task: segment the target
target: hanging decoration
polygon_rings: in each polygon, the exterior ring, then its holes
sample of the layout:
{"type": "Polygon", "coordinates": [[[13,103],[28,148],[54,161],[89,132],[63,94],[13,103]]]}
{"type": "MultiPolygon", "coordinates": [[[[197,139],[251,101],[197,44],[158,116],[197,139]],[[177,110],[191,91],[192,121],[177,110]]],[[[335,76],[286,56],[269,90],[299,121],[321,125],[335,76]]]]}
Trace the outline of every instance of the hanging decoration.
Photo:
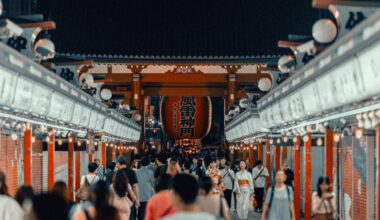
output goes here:
{"type": "Polygon", "coordinates": [[[193,97],[185,96],[183,97],[164,97],[161,102],[161,110],[162,128],[165,133],[170,137],[176,139],[199,139],[207,135],[210,130],[211,126],[212,116],[212,108],[211,101],[209,97],[193,97]]]}

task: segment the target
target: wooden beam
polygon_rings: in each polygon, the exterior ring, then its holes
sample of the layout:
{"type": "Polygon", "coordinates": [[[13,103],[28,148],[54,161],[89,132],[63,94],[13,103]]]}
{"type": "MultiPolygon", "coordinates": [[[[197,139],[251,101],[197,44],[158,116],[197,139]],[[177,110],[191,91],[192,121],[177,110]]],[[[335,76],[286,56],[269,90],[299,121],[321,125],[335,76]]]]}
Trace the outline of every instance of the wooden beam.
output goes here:
{"type": "Polygon", "coordinates": [[[312,212],[312,160],[312,155],[311,151],[312,145],[312,140],[311,133],[307,133],[308,139],[309,140],[304,143],[304,156],[303,154],[304,160],[304,209],[305,217],[304,215],[304,220],[311,220],[312,212]]]}
{"type": "Polygon", "coordinates": [[[275,146],[275,171],[274,173],[281,168],[281,162],[280,164],[281,158],[281,148],[279,146],[275,146]]]}
{"type": "Polygon", "coordinates": [[[296,220],[300,220],[301,204],[300,202],[301,198],[301,194],[300,190],[301,186],[301,182],[300,175],[301,177],[300,168],[300,150],[301,138],[300,136],[296,136],[296,142],[295,140],[293,149],[294,155],[294,200],[295,214],[296,220]]]}
{"type": "Polygon", "coordinates": [[[26,23],[16,24],[19,26],[23,28],[35,28],[39,27],[43,30],[52,30],[56,29],[56,25],[54,21],[44,21],[42,22],[38,22],[26,23]]]}
{"type": "Polygon", "coordinates": [[[259,143],[257,148],[258,152],[258,160],[261,160],[262,162],[263,158],[263,144],[261,143],[259,143]]]}
{"type": "MultiPolygon", "coordinates": [[[[325,170],[325,176],[329,177],[331,183],[333,182],[333,141],[333,137],[334,133],[329,129],[326,129],[325,136],[325,145],[324,149],[325,161],[325,166],[324,164],[325,170]]],[[[332,185],[334,184],[331,184],[331,189],[332,191],[332,185]]]]}
{"type": "Polygon", "coordinates": [[[206,96],[219,97],[223,97],[224,95],[224,88],[204,88],[188,87],[190,88],[182,87],[166,87],[164,88],[144,88],[144,95],[147,96],[206,96]]]}
{"type": "Polygon", "coordinates": [[[115,161],[116,159],[116,148],[115,147],[111,147],[112,155],[112,161],[115,161]]]}
{"type": "Polygon", "coordinates": [[[49,192],[53,187],[55,178],[55,168],[54,164],[55,142],[55,135],[53,131],[52,133],[52,129],[50,129],[51,133],[50,137],[49,135],[48,150],[48,188],[49,192]]]}
{"type": "Polygon", "coordinates": [[[93,142],[92,137],[90,133],[88,133],[86,141],[86,144],[88,156],[88,163],[89,163],[93,162],[92,147],[93,142]]]}
{"type": "Polygon", "coordinates": [[[278,41],[278,47],[283,48],[289,48],[296,47],[304,43],[302,42],[298,42],[286,41],[280,40],[282,41],[278,41]]]}
{"type": "Polygon", "coordinates": [[[55,66],[81,66],[79,65],[91,66],[95,65],[95,62],[92,60],[80,60],[78,61],[68,61],[58,62],[54,62],[55,66]]]}
{"type": "Polygon", "coordinates": [[[71,137],[69,137],[67,141],[68,147],[68,186],[69,200],[72,201],[74,200],[74,143],[71,139],[71,137]],[[72,141],[69,141],[70,140],[72,141]]]}
{"type": "Polygon", "coordinates": [[[265,74],[236,74],[236,80],[237,84],[248,83],[253,84],[251,83],[256,83],[262,78],[266,78],[271,79],[271,78],[270,74],[269,74],[263,73],[265,74]]]}
{"type": "MultiPolygon", "coordinates": [[[[251,169],[254,167],[254,159],[255,161],[254,155],[254,151],[253,147],[249,147],[249,160],[250,164],[249,164],[251,169]]],[[[250,170],[251,173],[252,170],[250,170]]]]}
{"type": "Polygon", "coordinates": [[[32,143],[32,132],[30,128],[27,128],[24,133],[24,146],[23,152],[24,164],[24,185],[31,186],[32,182],[31,173],[31,161],[32,143]]]}

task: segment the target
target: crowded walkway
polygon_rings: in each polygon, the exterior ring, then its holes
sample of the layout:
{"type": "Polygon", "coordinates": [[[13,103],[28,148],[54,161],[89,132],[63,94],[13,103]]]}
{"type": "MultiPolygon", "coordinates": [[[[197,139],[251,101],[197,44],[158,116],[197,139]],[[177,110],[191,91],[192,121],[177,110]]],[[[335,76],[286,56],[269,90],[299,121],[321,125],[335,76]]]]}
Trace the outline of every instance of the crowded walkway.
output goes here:
{"type": "MultiPolygon", "coordinates": [[[[121,156],[104,167],[99,164],[99,158],[88,164],[88,173],[82,176],[80,188],[76,192],[74,201],[69,199],[69,193],[66,183],[62,181],[56,181],[51,190],[44,192],[38,192],[29,186],[20,186],[14,196],[9,194],[4,173],[0,171],[0,212],[1,220],[46,220],[50,219],[91,220],[103,219],[112,220],[185,220],[189,219],[210,220],[214,219],[237,220],[253,219],[270,220],[282,219],[295,220],[292,172],[287,166],[287,161],[275,174],[273,182],[268,189],[266,182],[270,180],[270,175],[267,169],[260,160],[256,160],[254,168],[250,168],[246,161],[237,160],[232,162],[223,157],[219,158],[216,152],[208,152],[205,158],[200,158],[196,155],[186,156],[177,153],[137,156],[135,161],[127,161],[125,157],[121,156]]],[[[321,177],[318,183],[319,190],[313,195],[313,209],[316,219],[329,219],[335,212],[334,194],[329,192],[330,183],[327,177],[321,177]]]]}

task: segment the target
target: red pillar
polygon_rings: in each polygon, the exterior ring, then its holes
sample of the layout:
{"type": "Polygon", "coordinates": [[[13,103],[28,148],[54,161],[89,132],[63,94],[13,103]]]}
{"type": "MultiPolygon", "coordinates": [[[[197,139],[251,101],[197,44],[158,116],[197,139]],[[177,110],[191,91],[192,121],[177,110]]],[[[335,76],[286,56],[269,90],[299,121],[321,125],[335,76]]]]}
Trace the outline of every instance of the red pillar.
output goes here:
{"type": "Polygon", "coordinates": [[[115,147],[111,147],[112,153],[112,161],[115,161],[116,159],[116,148],[115,147]]]}
{"type": "MultiPolygon", "coordinates": [[[[267,169],[270,174],[272,173],[271,170],[271,162],[270,147],[269,141],[267,141],[266,146],[266,165],[267,169]]],[[[266,181],[267,187],[269,187],[271,183],[270,183],[269,179],[270,181],[270,177],[266,179],[268,180],[266,181]]]]}
{"type": "MultiPolygon", "coordinates": [[[[76,151],[75,154],[75,190],[78,190],[80,187],[80,181],[81,177],[80,170],[80,151],[76,151]]],[[[78,202],[80,201],[77,197],[76,201],[78,202]]]]}
{"type": "Polygon", "coordinates": [[[92,142],[91,138],[92,138],[90,133],[88,133],[87,137],[86,144],[88,155],[88,160],[89,164],[91,162],[93,162],[92,147],[92,142]]]}
{"type": "Polygon", "coordinates": [[[123,149],[119,147],[118,149],[119,153],[119,156],[124,156],[123,153],[123,149]]]}
{"type": "Polygon", "coordinates": [[[23,151],[24,165],[24,185],[29,185],[29,187],[32,183],[31,178],[31,159],[32,141],[32,132],[30,128],[27,128],[24,133],[24,147],[23,151]]]}
{"type": "Polygon", "coordinates": [[[68,146],[68,186],[69,200],[72,201],[74,200],[74,163],[74,142],[70,139],[72,138],[69,138],[67,142],[68,146]],[[71,140],[70,142],[69,139],[71,140]]]}
{"type": "Polygon", "coordinates": [[[300,177],[300,151],[301,137],[297,136],[299,137],[296,137],[296,141],[294,144],[294,149],[293,147],[294,155],[294,200],[295,214],[296,220],[300,220],[300,201],[301,197],[300,188],[301,184],[300,177]]]}
{"type": "Polygon", "coordinates": [[[55,176],[54,167],[54,163],[55,139],[55,135],[52,129],[51,131],[51,135],[49,135],[48,150],[48,190],[50,191],[52,188],[54,184],[54,174],[55,176]]]}
{"type": "MultiPolygon", "coordinates": [[[[376,147],[377,153],[376,158],[377,162],[376,166],[377,174],[377,194],[376,198],[377,202],[377,210],[379,210],[380,210],[380,161],[379,163],[380,155],[380,125],[377,125],[376,130],[376,147]]],[[[377,219],[380,220],[380,213],[378,213],[377,219]]]]}
{"type": "Polygon", "coordinates": [[[280,160],[281,154],[280,150],[282,149],[278,146],[275,146],[275,169],[276,171],[281,168],[280,160]]]}
{"type": "Polygon", "coordinates": [[[258,160],[263,160],[263,144],[261,143],[259,144],[258,145],[257,149],[258,151],[258,160]]]}
{"type": "MultiPolygon", "coordinates": [[[[333,141],[333,133],[331,130],[327,129],[326,128],[325,137],[325,149],[324,154],[325,152],[325,175],[329,177],[331,183],[334,183],[333,182],[333,141]]],[[[332,184],[331,185],[331,191],[332,189],[332,184]]]]}
{"type": "Polygon", "coordinates": [[[283,146],[282,148],[281,146],[282,150],[282,161],[287,160],[287,158],[288,148],[283,146]]]}
{"type": "Polygon", "coordinates": [[[247,158],[247,150],[246,152],[245,147],[242,148],[243,152],[243,160],[245,161],[247,158]]]}
{"type": "Polygon", "coordinates": [[[312,158],[311,151],[312,143],[311,136],[311,132],[307,134],[309,140],[305,142],[304,151],[304,167],[305,171],[304,180],[304,199],[305,205],[304,209],[305,215],[304,220],[311,220],[311,216],[312,212],[311,208],[311,203],[312,197],[311,199],[312,192],[312,188],[311,184],[312,178],[312,166],[311,162],[312,158]]]}
{"type": "Polygon", "coordinates": [[[101,142],[102,156],[102,166],[105,167],[106,167],[106,144],[105,142],[101,142]]]}
{"type": "Polygon", "coordinates": [[[250,147],[249,150],[249,157],[250,167],[253,168],[254,164],[254,151],[253,147],[250,147]]]}

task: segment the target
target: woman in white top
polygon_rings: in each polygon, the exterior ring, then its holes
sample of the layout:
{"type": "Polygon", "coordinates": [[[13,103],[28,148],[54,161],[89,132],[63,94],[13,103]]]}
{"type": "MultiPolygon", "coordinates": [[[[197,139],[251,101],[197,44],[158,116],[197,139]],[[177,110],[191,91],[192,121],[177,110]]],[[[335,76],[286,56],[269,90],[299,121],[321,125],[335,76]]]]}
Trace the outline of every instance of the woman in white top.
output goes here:
{"type": "Polygon", "coordinates": [[[242,219],[247,219],[250,205],[250,202],[254,195],[253,178],[250,172],[246,170],[247,165],[245,161],[241,161],[239,167],[240,165],[240,171],[237,172],[235,176],[235,181],[234,192],[236,192],[237,208],[237,213],[239,218],[242,219]]]}
{"type": "Polygon", "coordinates": [[[314,219],[317,220],[325,220],[332,219],[335,211],[336,205],[335,206],[336,201],[334,193],[330,193],[330,182],[329,177],[319,177],[317,187],[318,191],[317,192],[313,192],[312,199],[312,210],[314,215],[314,219]]]}

